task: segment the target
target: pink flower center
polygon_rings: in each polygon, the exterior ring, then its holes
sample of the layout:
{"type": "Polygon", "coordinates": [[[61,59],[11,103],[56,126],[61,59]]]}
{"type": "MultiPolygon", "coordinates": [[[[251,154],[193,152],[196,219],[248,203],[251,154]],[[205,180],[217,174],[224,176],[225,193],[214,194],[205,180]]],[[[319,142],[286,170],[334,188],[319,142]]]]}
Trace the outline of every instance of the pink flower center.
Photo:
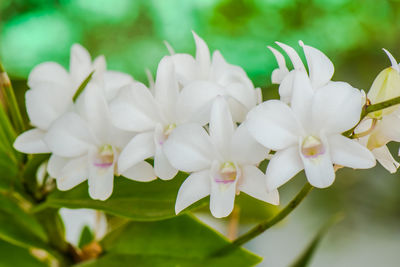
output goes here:
{"type": "Polygon", "coordinates": [[[96,158],[93,164],[97,167],[103,168],[107,168],[113,165],[114,159],[114,151],[112,146],[107,144],[108,145],[104,145],[99,148],[96,158]]]}
{"type": "Polygon", "coordinates": [[[325,149],[322,142],[321,141],[318,137],[312,136],[308,136],[302,141],[301,152],[305,158],[316,158],[320,155],[324,154],[325,153],[325,149]]]}
{"type": "Polygon", "coordinates": [[[233,182],[236,180],[237,176],[237,170],[235,164],[232,162],[226,162],[222,164],[221,163],[220,169],[218,173],[219,174],[216,178],[215,176],[215,181],[218,183],[224,184],[228,184],[233,182]]]}

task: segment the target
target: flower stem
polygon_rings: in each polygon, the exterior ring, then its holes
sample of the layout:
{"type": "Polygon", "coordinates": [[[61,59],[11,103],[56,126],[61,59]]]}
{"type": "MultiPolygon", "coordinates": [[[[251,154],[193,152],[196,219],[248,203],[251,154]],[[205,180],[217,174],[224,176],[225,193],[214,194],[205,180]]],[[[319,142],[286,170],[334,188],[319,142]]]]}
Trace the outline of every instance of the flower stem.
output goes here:
{"type": "Polygon", "coordinates": [[[349,130],[343,133],[343,135],[349,137],[353,137],[354,135],[354,131],[364,118],[370,113],[385,109],[386,108],[400,104],[400,97],[396,97],[385,101],[374,104],[369,104],[367,103],[363,108],[361,113],[359,122],[352,128],[349,130]]]}
{"type": "Polygon", "coordinates": [[[230,244],[213,254],[214,257],[220,256],[225,254],[237,248],[251,240],[256,237],[282,220],[288,215],[297,207],[313,188],[314,187],[307,182],[296,196],[279,212],[275,216],[268,220],[259,224],[235,240],[230,244]]]}
{"type": "Polygon", "coordinates": [[[2,96],[4,102],[3,103],[4,107],[8,108],[9,113],[15,130],[18,134],[22,132],[25,128],[21,113],[18,104],[9,78],[1,63],[0,64],[0,88],[2,96]]]}

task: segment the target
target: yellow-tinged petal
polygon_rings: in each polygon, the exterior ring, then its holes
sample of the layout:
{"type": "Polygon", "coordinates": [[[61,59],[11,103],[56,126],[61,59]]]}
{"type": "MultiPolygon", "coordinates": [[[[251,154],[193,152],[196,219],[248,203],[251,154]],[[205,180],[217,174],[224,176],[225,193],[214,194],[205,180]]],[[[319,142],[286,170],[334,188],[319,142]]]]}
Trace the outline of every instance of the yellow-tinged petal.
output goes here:
{"type": "MultiPolygon", "coordinates": [[[[388,67],[379,73],[372,85],[367,95],[372,104],[375,104],[393,98],[400,96],[400,75],[398,71],[391,67],[388,67]]],[[[399,107],[397,105],[392,107],[369,114],[368,116],[374,118],[380,118],[384,115],[386,115],[391,113],[399,107]]]]}

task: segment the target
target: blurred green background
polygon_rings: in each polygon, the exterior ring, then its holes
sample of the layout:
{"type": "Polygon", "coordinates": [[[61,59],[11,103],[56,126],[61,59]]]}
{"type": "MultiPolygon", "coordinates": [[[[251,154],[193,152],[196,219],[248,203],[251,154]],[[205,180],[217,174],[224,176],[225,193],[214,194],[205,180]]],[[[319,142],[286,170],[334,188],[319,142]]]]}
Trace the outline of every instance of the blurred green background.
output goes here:
{"type": "MultiPolygon", "coordinates": [[[[270,73],[276,66],[275,60],[266,47],[277,40],[295,46],[298,51],[297,41],[301,39],[307,44],[317,47],[328,55],[334,63],[336,69],[334,79],[346,81],[358,88],[368,90],[379,71],[388,66],[389,61],[381,49],[386,48],[400,60],[400,1],[370,0],[297,0],[199,0],[195,1],[175,0],[48,0],[0,0],[0,58],[16,85],[23,85],[31,69],[39,63],[46,61],[56,61],[68,68],[69,48],[76,41],[87,47],[93,56],[103,54],[107,57],[108,68],[127,72],[140,81],[146,82],[144,69],[148,68],[154,73],[160,58],[168,53],[163,41],[168,41],[176,51],[194,53],[195,48],[190,30],[195,30],[208,44],[211,50],[219,49],[228,62],[242,66],[256,85],[263,88],[264,98],[277,97],[277,86],[270,84],[270,73]]],[[[345,220],[332,230],[318,251],[312,265],[317,266],[400,266],[400,178],[398,174],[391,175],[379,165],[375,169],[366,171],[339,170],[335,184],[327,189],[313,191],[311,195],[289,220],[248,244],[249,248],[266,257],[261,266],[285,266],[299,254],[321,225],[333,214],[340,211],[345,213],[345,220]]],[[[301,175],[281,188],[283,204],[300,188],[306,179],[301,175]]],[[[392,153],[397,156],[398,145],[391,145],[392,153]]],[[[218,226],[218,222],[208,219],[210,223],[218,226]]]]}

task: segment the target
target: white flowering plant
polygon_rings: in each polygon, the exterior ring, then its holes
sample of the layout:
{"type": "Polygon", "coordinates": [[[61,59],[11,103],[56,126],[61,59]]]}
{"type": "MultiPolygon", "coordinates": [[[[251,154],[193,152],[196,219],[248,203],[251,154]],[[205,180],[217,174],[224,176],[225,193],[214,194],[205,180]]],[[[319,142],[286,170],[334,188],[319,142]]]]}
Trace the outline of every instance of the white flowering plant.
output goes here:
{"type": "MultiPolygon", "coordinates": [[[[29,251],[40,266],[222,266],[254,266],[262,260],[241,246],[282,220],[296,208],[312,189],[329,187],[335,181],[335,173],[339,168],[366,169],[373,168],[377,161],[392,174],[400,167],[386,146],[391,141],[400,142],[400,66],[387,50],[391,65],[379,73],[367,94],[345,82],[332,80],[334,65],[324,53],[299,41],[306,59],[306,66],[294,48],[279,42],[275,48],[269,46],[279,65],[271,74],[272,83],[279,84],[280,99],[262,100],[260,88],[255,88],[243,68],[228,63],[219,51],[210,52],[205,41],[193,32],[197,55],[177,53],[167,44],[170,54],[160,59],[154,81],[149,74],[149,87],[122,72],[107,70],[104,55],[92,60],[88,51],[77,43],[71,49],[69,70],[54,62],[46,62],[34,67],[29,76],[23,105],[17,103],[11,83],[4,69],[0,68],[0,82],[3,104],[0,111],[1,179],[1,210],[9,219],[1,223],[0,239],[29,251]],[[208,204],[212,217],[235,219],[237,195],[244,193],[270,208],[276,206],[273,214],[239,237],[226,238],[196,218],[196,210],[208,204]],[[279,208],[279,188],[304,169],[308,181],[285,207],[279,208]],[[64,226],[69,230],[71,213],[64,208],[79,209],[78,220],[91,222],[92,228],[87,228],[74,239],[66,237],[64,226]],[[30,124],[25,123],[19,106],[25,106],[30,124]],[[278,49],[286,53],[293,66],[292,71],[286,66],[285,57],[278,49]]],[[[298,264],[308,260],[302,256],[298,264]]]]}

